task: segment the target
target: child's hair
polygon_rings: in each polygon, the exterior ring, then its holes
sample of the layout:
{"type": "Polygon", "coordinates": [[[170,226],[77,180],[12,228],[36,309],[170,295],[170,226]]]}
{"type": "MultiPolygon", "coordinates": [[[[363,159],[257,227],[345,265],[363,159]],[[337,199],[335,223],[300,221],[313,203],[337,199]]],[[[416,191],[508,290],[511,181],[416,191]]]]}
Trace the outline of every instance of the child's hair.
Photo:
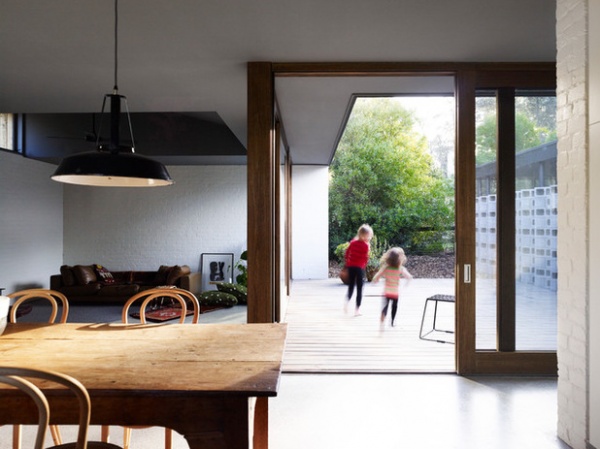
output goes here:
{"type": "Polygon", "coordinates": [[[367,224],[362,224],[364,225],[361,225],[357,232],[357,238],[367,237],[370,239],[373,235],[373,231],[371,227],[367,224]]]}
{"type": "Polygon", "coordinates": [[[390,249],[383,255],[382,259],[382,263],[389,267],[398,268],[406,263],[407,259],[403,249],[399,247],[395,247],[390,249]]]}

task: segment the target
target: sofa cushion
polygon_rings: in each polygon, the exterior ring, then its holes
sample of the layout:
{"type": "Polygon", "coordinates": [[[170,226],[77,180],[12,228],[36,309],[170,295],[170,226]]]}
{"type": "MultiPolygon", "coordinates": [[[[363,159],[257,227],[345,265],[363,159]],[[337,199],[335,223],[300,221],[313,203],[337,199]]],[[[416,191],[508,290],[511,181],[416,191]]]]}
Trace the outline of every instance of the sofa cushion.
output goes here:
{"type": "Polygon", "coordinates": [[[71,267],[67,265],[64,265],[60,267],[60,271],[62,278],[62,285],[65,286],[71,286],[75,285],[76,281],[74,274],[71,267]]]}
{"type": "Polygon", "coordinates": [[[130,283],[134,283],[140,285],[156,285],[155,283],[156,277],[156,273],[151,271],[131,271],[130,274],[130,283]]]}
{"type": "Polygon", "coordinates": [[[106,285],[114,284],[115,280],[111,272],[101,265],[97,264],[94,267],[99,281],[106,285]]]}
{"type": "Polygon", "coordinates": [[[85,285],[77,285],[66,287],[61,288],[61,292],[69,298],[71,296],[93,296],[97,295],[99,291],[104,287],[99,283],[92,283],[85,285]]]}
{"type": "Polygon", "coordinates": [[[172,266],[161,265],[158,270],[155,277],[154,281],[155,285],[166,285],[167,283],[167,278],[170,272],[174,267],[172,266]]]}
{"type": "Polygon", "coordinates": [[[118,284],[116,285],[103,285],[98,294],[98,296],[106,297],[113,296],[132,296],[140,291],[140,287],[135,284],[126,285],[128,284],[118,284]]]}
{"type": "Polygon", "coordinates": [[[93,266],[77,265],[73,267],[73,272],[78,285],[85,285],[97,282],[97,277],[93,266]]]}
{"type": "Polygon", "coordinates": [[[186,265],[180,266],[175,265],[169,272],[166,281],[166,285],[176,285],[178,279],[185,275],[187,275],[191,273],[190,267],[186,265]]]}

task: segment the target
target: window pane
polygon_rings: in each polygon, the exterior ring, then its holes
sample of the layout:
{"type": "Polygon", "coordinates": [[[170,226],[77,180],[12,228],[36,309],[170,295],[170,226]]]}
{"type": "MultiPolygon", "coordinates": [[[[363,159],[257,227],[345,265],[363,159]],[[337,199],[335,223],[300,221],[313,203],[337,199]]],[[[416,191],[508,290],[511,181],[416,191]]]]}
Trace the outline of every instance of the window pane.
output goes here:
{"type": "Polygon", "coordinates": [[[4,113],[0,113],[0,148],[12,150],[14,149],[13,141],[13,114],[4,113]]]}
{"type": "Polygon", "coordinates": [[[496,210],[497,163],[496,126],[497,120],[495,95],[488,96],[483,92],[476,98],[476,123],[477,127],[476,138],[476,220],[476,344],[476,350],[496,349],[496,267],[497,263],[496,242],[497,219],[496,210]]]}
{"type": "Polygon", "coordinates": [[[517,95],[515,100],[516,150],[515,171],[516,267],[516,350],[556,350],[557,346],[557,201],[556,168],[556,131],[555,122],[556,100],[555,96],[517,95]]]}

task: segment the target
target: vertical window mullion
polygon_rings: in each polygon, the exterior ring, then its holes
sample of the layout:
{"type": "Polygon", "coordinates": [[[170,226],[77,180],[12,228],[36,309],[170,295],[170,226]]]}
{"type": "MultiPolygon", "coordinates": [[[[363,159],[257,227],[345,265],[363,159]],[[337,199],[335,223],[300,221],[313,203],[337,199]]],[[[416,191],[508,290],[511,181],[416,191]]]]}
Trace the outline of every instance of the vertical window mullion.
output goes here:
{"type": "Polygon", "coordinates": [[[498,151],[497,178],[498,182],[497,213],[497,338],[497,349],[504,352],[515,351],[516,340],[515,263],[515,129],[515,88],[500,88],[497,92],[497,139],[498,151]]]}

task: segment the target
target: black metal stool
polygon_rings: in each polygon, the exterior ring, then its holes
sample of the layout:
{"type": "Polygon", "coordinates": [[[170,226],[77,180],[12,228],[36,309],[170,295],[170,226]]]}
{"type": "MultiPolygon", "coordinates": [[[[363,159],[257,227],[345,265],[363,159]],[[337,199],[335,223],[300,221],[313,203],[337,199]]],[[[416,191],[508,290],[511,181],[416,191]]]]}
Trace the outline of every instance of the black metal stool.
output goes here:
{"type": "Polygon", "coordinates": [[[423,340],[427,340],[442,343],[448,343],[452,344],[455,342],[436,338],[428,338],[427,336],[435,332],[439,332],[449,334],[454,334],[453,330],[440,329],[436,328],[437,313],[438,303],[440,302],[451,303],[455,304],[455,296],[449,295],[438,294],[427,298],[426,297],[423,313],[420,329],[419,338],[423,340]],[[433,324],[432,329],[424,334],[423,329],[425,319],[428,305],[430,301],[434,301],[434,307],[433,324]]]}

